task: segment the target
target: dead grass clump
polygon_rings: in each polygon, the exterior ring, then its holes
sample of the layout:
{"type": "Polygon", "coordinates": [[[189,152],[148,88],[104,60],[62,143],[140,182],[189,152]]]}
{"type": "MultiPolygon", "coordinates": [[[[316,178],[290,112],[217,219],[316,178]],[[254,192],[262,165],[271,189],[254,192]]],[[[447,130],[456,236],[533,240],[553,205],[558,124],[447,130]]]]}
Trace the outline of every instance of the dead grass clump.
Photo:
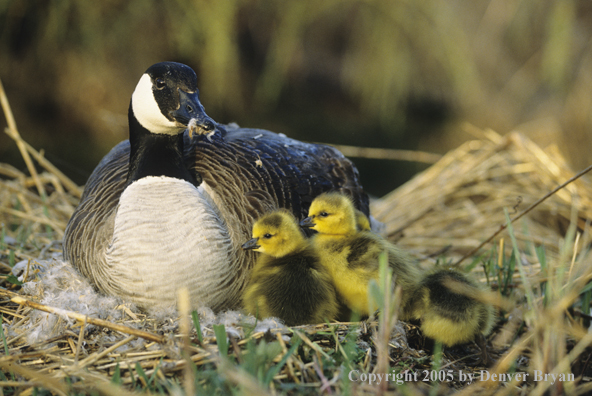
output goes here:
{"type": "MultiPolygon", "coordinates": [[[[425,255],[446,251],[446,256],[457,259],[470,252],[505,224],[504,207],[514,216],[574,175],[555,145],[544,150],[518,132],[502,136],[492,131],[482,131],[467,125],[467,130],[478,136],[478,140],[470,141],[448,153],[439,161],[404,185],[374,203],[372,213],[379,220],[385,223],[388,237],[403,247],[425,255]]],[[[557,259],[560,248],[574,210],[577,211],[577,226],[580,231],[587,230],[589,222],[592,218],[592,184],[588,179],[580,178],[548,198],[522,219],[514,231],[522,251],[531,252],[533,244],[546,246],[548,258],[557,259]]]]}

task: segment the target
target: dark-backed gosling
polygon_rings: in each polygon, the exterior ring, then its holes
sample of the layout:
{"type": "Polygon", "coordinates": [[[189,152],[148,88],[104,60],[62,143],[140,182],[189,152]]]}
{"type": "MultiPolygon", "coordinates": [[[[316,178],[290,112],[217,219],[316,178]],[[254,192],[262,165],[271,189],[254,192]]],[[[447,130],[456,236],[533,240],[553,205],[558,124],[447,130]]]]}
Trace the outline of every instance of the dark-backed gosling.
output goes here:
{"type": "Polygon", "coordinates": [[[488,364],[489,360],[485,346],[484,337],[490,333],[494,324],[495,314],[493,306],[478,299],[487,289],[464,273],[453,269],[437,269],[425,274],[410,299],[410,309],[414,318],[421,320],[421,327],[423,334],[447,346],[451,346],[468,342],[475,340],[482,349],[482,362],[488,364]]]}
{"type": "MultiPolygon", "coordinates": [[[[396,277],[394,282],[402,287],[402,307],[406,307],[408,298],[416,286],[422,273],[411,258],[402,251],[379,236],[366,230],[358,231],[360,221],[350,198],[341,193],[323,193],[315,198],[309,210],[308,217],[301,222],[301,226],[312,228],[319,233],[313,237],[313,245],[320,256],[323,264],[330,272],[337,291],[349,308],[362,315],[369,315],[368,294],[368,284],[370,280],[378,278],[379,256],[382,252],[387,252],[389,265],[396,277]]],[[[406,316],[405,310],[402,316],[406,316]]]]}
{"type": "Polygon", "coordinates": [[[368,199],[361,186],[356,168],[338,151],[328,146],[303,143],[268,131],[221,126],[207,116],[199,100],[196,75],[192,69],[179,63],[166,62],[153,65],[142,76],[133,93],[129,108],[129,140],[119,144],[103,158],[88,180],[80,203],[69,222],[64,237],[64,256],[103,293],[119,296],[144,307],[175,304],[178,287],[187,286],[192,307],[208,306],[216,310],[238,307],[256,254],[239,248],[249,236],[253,222],[264,213],[285,207],[300,218],[305,215],[313,197],[327,190],[337,190],[351,195],[359,209],[368,215],[368,199]],[[195,133],[192,139],[184,132],[187,127],[195,133]]]}
{"type": "Polygon", "coordinates": [[[247,312],[262,318],[273,316],[281,319],[290,326],[323,322],[327,320],[331,321],[336,317],[338,310],[336,295],[328,270],[320,264],[320,259],[302,233],[294,216],[289,211],[281,210],[265,215],[253,225],[253,238],[243,245],[242,249],[251,249],[260,253],[252,272],[250,281],[244,293],[243,302],[247,312]]]}

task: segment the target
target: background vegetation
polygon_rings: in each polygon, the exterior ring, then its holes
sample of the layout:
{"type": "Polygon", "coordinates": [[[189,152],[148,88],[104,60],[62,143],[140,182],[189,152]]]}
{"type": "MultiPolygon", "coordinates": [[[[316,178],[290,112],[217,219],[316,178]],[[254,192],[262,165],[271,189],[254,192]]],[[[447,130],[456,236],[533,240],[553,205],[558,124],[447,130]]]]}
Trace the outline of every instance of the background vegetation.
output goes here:
{"type": "MultiPolygon", "coordinates": [[[[203,103],[210,115],[220,122],[237,122],[242,126],[266,128],[301,139],[367,146],[421,149],[443,153],[466,138],[456,126],[465,121],[503,133],[518,127],[542,139],[559,142],[578,168],[586,164],[592,126],[592,3],[579,0],[551,0],[529,1],[509,0],[445,1],[378,0],[218,1],[182,0],[80,1],[1,0],[0,5],[0,73],[24,138],[35,146],[44,149],[47,156],[81,184],[108,149],[127,136],[127,103],[140,74],[152,63],[171,59],[191,65],[198,73],[203,103]]],[[[383,195],[419,169],[417,164],[356,160],[371,193],[383,195]]],[[[16,163],[20,160],[13,143],[0,135],[0,159],[16,163]]]]}

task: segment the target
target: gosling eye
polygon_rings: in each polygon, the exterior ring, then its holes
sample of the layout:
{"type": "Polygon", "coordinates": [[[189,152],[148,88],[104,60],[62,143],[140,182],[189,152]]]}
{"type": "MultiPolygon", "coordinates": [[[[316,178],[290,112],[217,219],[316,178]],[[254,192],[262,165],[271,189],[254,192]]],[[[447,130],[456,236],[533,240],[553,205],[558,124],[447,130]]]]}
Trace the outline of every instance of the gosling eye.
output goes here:
{"type": "Polygon", "coordinates": [[[157,78],[155,82],[156,88],[160,90],[164,88],[166,85],[165,80],[161,78],[157,78]]]}
{"type": "Polygon", "coordinates": [[[264,237],[262,238],[266,239],[270,239],[273,235],[268,233],[262,236],[264,237]]]}
{"type": "Polygon", "coordinates": [[[324,211],[320,213],[319,216],[323,217],[327,217],[329,214],[326,212],[324,211]]]}

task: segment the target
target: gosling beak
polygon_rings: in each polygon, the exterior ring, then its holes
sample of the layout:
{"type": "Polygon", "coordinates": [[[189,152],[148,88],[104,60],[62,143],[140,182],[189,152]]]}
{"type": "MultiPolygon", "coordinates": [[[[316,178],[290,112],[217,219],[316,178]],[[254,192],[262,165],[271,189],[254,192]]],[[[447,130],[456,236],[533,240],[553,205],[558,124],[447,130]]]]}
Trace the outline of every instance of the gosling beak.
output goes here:
{"type": "Polygon", "coordinates": [[[189,93],[179,89],[179,108],[170,112],[171,117],[180,124],[188,127],[189,137],[192,138],[194,133],[200,135],[209,133],[215,130],[217,123],[206,114],[203,106],[199,100],[198,92],[189,93]]]}
{"type": "Polygon", "coordinates": [[[311,216],[307,217],[300,222],[300,226],[310,228],[315,226],[317,224],[312,220],[314,220],[314,216],[311,216]]]}
{"type": "Polygon", "coordinates": [[[257,249],[261,246],[257,244],[258,240],[258,238],[253,238],[246,242],[241,246],[243,250],[257,249]]]}

